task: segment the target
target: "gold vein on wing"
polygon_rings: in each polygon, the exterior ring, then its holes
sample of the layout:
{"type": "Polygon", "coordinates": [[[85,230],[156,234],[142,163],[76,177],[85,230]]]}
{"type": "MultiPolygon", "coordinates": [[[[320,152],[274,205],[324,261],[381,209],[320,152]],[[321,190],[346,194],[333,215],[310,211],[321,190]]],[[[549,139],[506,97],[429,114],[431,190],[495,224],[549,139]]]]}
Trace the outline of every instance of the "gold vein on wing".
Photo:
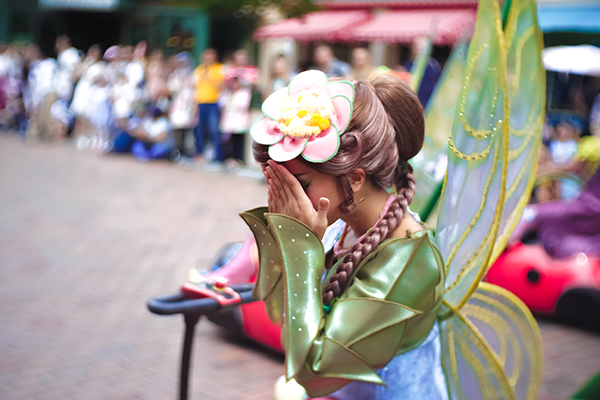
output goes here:
{"type": "MultiPolygon", "coordinates": [[[[459,249],[470,233],[472,229],[478,221],[484,211],[487,200],[487,196],[492,182],[495,175],[497,165],[499,160],[500,148],[500,142],[495,146],[493,164],[490,169],[491,171],[485,184],[481,202],[477,211],[474,217],[461,237],[457,244],[454,245],[446,264],[448,269],[449,269],[459,249]]],[[[490,230],[472,258],[467,262],[451,285],[445,290],[448,292],[457,285],[462,277],[466,272],[474,258],[477,256],[490,237],[491,230],[490,230]]],[[[497,123],[501,123],[500,119],[497,123]]]]}

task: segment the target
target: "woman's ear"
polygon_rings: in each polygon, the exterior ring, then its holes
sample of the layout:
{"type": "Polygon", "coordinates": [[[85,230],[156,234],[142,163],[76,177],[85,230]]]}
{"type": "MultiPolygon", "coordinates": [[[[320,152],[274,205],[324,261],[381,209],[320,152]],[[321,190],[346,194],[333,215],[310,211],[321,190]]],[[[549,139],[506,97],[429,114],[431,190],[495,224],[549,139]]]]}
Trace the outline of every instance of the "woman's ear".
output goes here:
{"type": "Polygon", "coordinates": [[[348,173],[348,176],[352,190],[355,194],[359,191],[360,191],[364,184],[366,179],[366,175],[363,169],[359,168],[358,168],[348,173]]]}

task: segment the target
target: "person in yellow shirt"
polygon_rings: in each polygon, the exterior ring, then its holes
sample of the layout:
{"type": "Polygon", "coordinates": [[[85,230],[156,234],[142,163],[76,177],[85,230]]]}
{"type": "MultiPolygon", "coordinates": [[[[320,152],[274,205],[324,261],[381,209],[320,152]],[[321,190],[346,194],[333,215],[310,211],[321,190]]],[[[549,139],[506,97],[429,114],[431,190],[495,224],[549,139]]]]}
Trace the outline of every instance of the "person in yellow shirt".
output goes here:
{"type": "Polygon", "coordinates": [[[206,127],[214,148],[214,162],[219,163],[223,161],[221,138],[219,127],[220,112],[217,104],[224,78],[223,68],[222,64],[218,63],[217,52],[213,49],[209,48],[203,52],[201,59],[201,63],[195,70],[193,76],[195,84],[195,98],[198,105],[199,122],[194,130],[196,153],[196,159],[202,159],[204,150],[205,140],[204,141],[206,127]]]}

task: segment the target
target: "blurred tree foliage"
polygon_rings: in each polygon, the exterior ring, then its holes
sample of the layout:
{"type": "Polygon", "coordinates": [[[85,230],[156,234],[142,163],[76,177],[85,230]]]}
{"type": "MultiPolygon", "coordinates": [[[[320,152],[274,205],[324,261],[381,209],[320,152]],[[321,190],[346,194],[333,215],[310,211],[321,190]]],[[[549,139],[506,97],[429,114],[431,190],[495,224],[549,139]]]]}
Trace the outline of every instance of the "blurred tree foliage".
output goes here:
{"type": "Polygon", "coordinates": [[[307,13],[320,9],[312,0],[195,0],[199,7],[204,11],[214,16],[228,16],[232,15],[237,18],[249,17],[259,15],[265,12],[268,8],[277,7],[286,18],[301,17],[307,13]]]}

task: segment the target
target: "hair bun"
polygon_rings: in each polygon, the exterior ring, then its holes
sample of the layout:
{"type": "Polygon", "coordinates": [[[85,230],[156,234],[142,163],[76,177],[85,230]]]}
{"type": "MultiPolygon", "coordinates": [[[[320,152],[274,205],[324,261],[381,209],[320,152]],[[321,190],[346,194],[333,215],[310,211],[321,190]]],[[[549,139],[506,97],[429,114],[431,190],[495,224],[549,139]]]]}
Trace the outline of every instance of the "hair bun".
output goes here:
{"type": "Polygon", "coordinates": [[[398,148],[400,158],[404,160],[408,160],[415,156],[419,151],[423,144],[425,132],[425,121],[423,108],[417,96],[407,83],[396,77],[390,74],[385,74],[377,76],[370,82],[375,90],[376,95],[383,105],[395,130],[395,137],[398,148]]]}

